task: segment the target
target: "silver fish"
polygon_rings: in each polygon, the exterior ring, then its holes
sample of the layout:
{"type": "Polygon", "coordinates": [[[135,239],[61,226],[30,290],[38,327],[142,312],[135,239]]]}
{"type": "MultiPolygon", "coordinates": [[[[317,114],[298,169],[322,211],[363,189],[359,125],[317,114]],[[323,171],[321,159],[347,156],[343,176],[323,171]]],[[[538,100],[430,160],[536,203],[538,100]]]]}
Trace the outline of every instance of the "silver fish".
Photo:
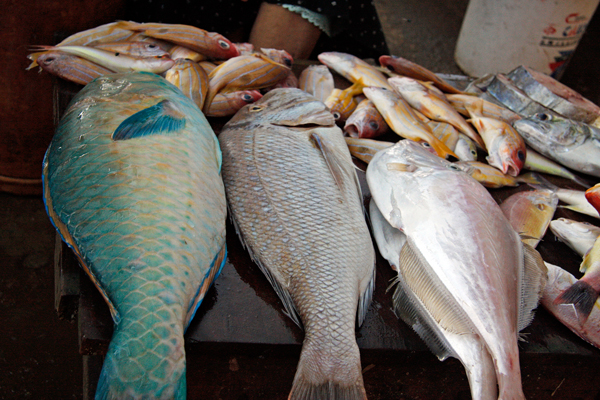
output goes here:
{"type": "Polygon", "coordinates": [[[514,112],[524,117],[529,117],[539,113],[545,113],[553,115],[560,115],[530,98],[527,94],[517,87],[509,78],[502,74],[496,74],[487,88],[485,93],[479,96],[485,100],[498,102],[514,112]]]}
{"type": "Polygon", "coordinates": [[[596,105],[582,96],[578,93],[562,84],[551,77],[525,66],[518,66],[506,75],[517,87],[521,89],[532,99],[560,114],[568,118],[587,123],[591,123],[600,117],[600,108],[596,105]]]}
{"type": "Polygon", "coordinates": [[[524,118],[513,123],[513,127],[518,131],[529,146],[543,155],[567,167],[580,172],[600,177],[600,130],[586,124],[580,123],[555,115],[547,113],[540,113],[528,118],[524,118]]]}
{"type": "Polygon", "coordinates": [[[546,271],[538,252],[523,243],[487,190],[475,180],[452,164],[432,154],[417,144],[405,140],[375,154],[367,169],[367,179],[373,200],[387,223],[406,234],[406,242],[401,249],[381,251],[395,256],[391,262],[399,268],[399,286],[394,296],[396,312],[415,329],[440,359],[452,356],[462,361],[467,371],[474,398],[495,398],[497,380],[501,399],[523,399],[516,333],[530,322],[546,276],[546,271]]]}
{"type": "Polygon", "coordinates": [[[582,324],[576,309],[570,304],[556,304],[555,301],[562,292],[578,282],[578,281],[572,274],[557,266],[549,263],[545,263],[548,270],[548,280],[544,288],[543,294],[540,303],[562,323],[584,340],[596,347],[600,348],[600,316],[600,300],[596,300],[587,320],[582,324]]]}
{"type": "Polygon", "coordinates": [[[225,125],[219,137],[223,155],[223,175],[231,216],[241,240],[254,260],[269,279],[291,318],[305,330],[305,339],[289,399],[324,398],[366,399],[362,376],[359,351],[355,337],[355,320],[363,321],[373,290],[375,253],[362,210],[362,198],[356,174],[341,130],[324,104],[302,90],[294,88],[273,89],[255,103],[244,107],[225,125]]]}
{"type": "Polygon", "coordinates": [[[550,222],[550,229],[559,240],[564,243],[581,257],[583,257],[592,247],[596,240],[600,235],[600,227],[588,223],[565,218],[559,218],[550,222]]]}

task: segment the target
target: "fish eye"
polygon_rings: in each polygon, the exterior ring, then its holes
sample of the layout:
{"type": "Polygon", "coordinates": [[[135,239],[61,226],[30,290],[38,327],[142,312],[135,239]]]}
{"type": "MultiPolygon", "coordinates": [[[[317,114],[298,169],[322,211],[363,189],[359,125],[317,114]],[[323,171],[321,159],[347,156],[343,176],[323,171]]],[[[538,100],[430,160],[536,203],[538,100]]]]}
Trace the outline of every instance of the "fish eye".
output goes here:
{"type": "Polygon", "coordinates": [[[526,157],[525,153],[523,151],[519,150],[517,153],[517,156],[520,161],[525,161],[526,157]]]}
{"type": "Polygon", "coordinates": [[[250,94],[244,94],[242,97],[243,100],[249,103],[252,102],[253,98],[250,94]]]}
{"type": "Polygon", "coordinates": [[[230,47],[230,45],[226,42],[222,40],[219,40],[218,43],[221,48],[225,49],[229,49],[230,47]]]}
{"type": "Polygon", "coordinates": [[[118,56],[121,54],[118,52],[117,52],[113,55],[118,56]]]}
{"type": "Polygon", "coordinates": [[[426,148],[431,148],[431,145],[427,142],[421,142],[421,145],[426,148]]]}
{"type": "Polygon", "coordinates": [[[339,120],[341,118],[341,114],[338,112],[333,112],[332,115],[333,115],[335,120],[339,120]]]}
{"type": "Polygon", "coordinates": [[[546,121],[550,119],[550,116],[548,114],[544,113],[539,113],[535,116],[541,121],[546,121]]]}
{"type": "Polygon", "coordinates": [[[449,169],[457,171],[460,171],[460,168],[457,166],[453,164],[449,164],[448,167],[449,169]]]}
{"type": "Polygon", "coordinates": [[[477,151],[475,150],[471,150],[470,153],[475,156],[477,156],[477,151]]]}
{"type": "Polygon", "coordinates": [[[261,111],[264,107],[260,105],[255,105],[251,107],[250,107],[249,111],[252,112],[257,112],[261,111]]]}
{"type": "Polygon", "coordinates": [[[292,65],[292,60],[286,57],[286,58],[283,59],[284,63],[287,67],[291,67],[292,65]]]}
{"type": "Polygon", "coordinates": [[[154,44],[148,44],[148,48],[153,49],[158,47],[154,44]]]}
{"type": "Polygon", "coordinates": [[[369,125],[372,129],[377,130],[379,128],[379,124],[378,123],[374,121],[370,121],[369,124],[369,125]]]}

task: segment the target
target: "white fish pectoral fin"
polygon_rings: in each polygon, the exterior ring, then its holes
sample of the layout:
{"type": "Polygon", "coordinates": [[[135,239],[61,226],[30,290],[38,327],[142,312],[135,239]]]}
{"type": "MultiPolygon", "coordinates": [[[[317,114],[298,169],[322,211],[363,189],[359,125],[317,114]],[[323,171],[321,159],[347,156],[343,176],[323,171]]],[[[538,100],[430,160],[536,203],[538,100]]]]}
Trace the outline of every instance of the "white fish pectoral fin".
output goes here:
{"type": "Polygon", "coordinates": [[[438,325],[444,329],[450,332],[458,334],[465,333],[475,333],[476,331],[471,321],[465,311],[458,305],[456,300],[449,290],[429,266],[424,258],[415,247],[409,236],[400,253],[400,272],[402,279],[413,293],[421,300],[425,308],[438,325]]]}
{"type": "Polygon", "coordinates": [[[433,319],[424,306],[421,300],[410,289],[399,274],[393,283],[397,285],[393,295],[393,304],[395,314],[414,330],[425,343],[432,353],[442,361],[450,357],[456,356],[451,347],[444,336],[440,327],[433,319]]]}
{"type": "Polygon", "coordinates": [[[363,324],[370,305],[372,299],[375,286],[375,282],[376,270],[375,266],[374,266],[372,275],[365,289],[361,294],[359,298],[357,316],[357,322],[359,327],[363,324]]]}
{"type": "Polygon", "coordinates": [[[406,235],[399,230],[391,226],[381,213],[373,199],[370,200],[369,207],[369,212],[372,231],[380,253],[390,264],[394,270],[399,271],[400,252],[406,241],[406,235]]]}
{"type": "Polygon", "coordinates": [[[303,329],[303,325],[300,319],[298,310],[297,310],[290,293],[273,273],[265,266],[261,263],[259,258],[252,252],[252,247],[247,244],[238,226],[234,217],[234,214],[230,208],[229,211],[230,219],[235,228],[238,237],[242,245],[247,251],[252,261],[256,264],[272,286],[285,307],[285,314],[296,323],[299,327],[303,329]]]}
{"type": "Polygon", "coordinates": [[[524,256],[523,277],[520,289],[520,302],[518,320],[518,331],[520,331],[529,325],[533,319],[534,315],[534,309],[536,308],[541,297],[548,278],[548,270],[540,254],[530,245],[523,243],[524,256]]]}

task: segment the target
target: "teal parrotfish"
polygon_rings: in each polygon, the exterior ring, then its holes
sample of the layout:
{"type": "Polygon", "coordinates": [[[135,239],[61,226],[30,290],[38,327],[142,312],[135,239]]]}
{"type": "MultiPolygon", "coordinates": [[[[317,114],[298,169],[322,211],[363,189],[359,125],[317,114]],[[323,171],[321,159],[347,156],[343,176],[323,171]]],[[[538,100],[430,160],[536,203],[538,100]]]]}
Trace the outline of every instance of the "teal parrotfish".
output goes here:
{"type": "Polygon", "coordinates": [[[114,323],[114,331],[104,362],[95,399],[184,399],[186,395],[184,333],[210,286],[222,268],[226,256],[225,235],[226,205],[224,188],[220,174],[221,154],[218,141],[206,119],[190,99],[160,76],[150,73],[107,74],[86,85],[71,102],[60,122],[44,159],[43,174],[45,204],[51,220],[66,243],[73,249],[81,264],[108,303],[114,323]]]}

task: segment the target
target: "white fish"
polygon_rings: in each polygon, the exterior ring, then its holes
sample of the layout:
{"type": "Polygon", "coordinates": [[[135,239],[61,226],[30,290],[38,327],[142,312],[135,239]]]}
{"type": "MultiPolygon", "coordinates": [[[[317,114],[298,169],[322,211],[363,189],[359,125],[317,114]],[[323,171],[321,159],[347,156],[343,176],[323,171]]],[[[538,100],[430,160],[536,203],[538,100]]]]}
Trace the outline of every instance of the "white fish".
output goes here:
{"type": "Polygon", "coordinates": [[[550,229],[559,240],[564,243],[581,257],[583,257],[592,247],[597,238],[600,236],[600,227],[588,223],[565,218],[559,218],[550,222],[550,229]]]}
{"type": "Polygon", "coordinates": [[[562,292],[579,281],[572,274],[557,266],[546,262],[548,273],[548,279],[544,289],[540,303],[562,323],[584,340],[596,347],[600,348],[600,299],[596,301],[586,321],[582,324],[578,314],[575,308],[572,304],[555,304],[555,300],[562,292]]]}
{"type": "Polygon", "coordinates": [[[537,252],[523,243],[487,190],[474,179],[450,163],[432,154],[414,142],[404,140],[375,154],[367,169],[367,181],[377,207],[386,221],[406,235],[406,243],[398,250],[399,288],[394,296],[396,311],[421,336],[440,359],[453,356],[463,361],[469,377],[473,396],[477,398],[490,398],[495,391],[496,380],[487,378],[495,373],[489,369],[494,368],[501,399],[523,399],[516,333],[530,322],[546,276],[545,267],[537,252]]]}

